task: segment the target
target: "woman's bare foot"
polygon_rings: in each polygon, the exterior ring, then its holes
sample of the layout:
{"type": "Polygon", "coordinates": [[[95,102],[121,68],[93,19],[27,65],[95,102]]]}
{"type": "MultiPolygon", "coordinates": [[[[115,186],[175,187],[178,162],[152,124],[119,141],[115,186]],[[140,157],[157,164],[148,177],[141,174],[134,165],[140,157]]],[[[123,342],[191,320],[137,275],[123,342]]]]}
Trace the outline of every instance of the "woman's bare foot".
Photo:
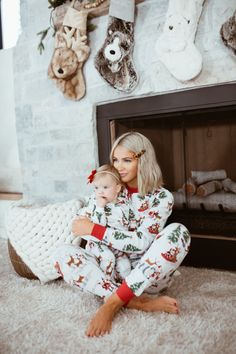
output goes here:
{"type": "Polygon", "coordinates": [[[108,299],[99,309],[95,315],[90,322],[88,327],[86,331],[86,335],[90,337],[94,337],[95,336],[97,337],[102,336],[110,332],[112,325],[113,318],[114,318],[117,313],[124,304],[124,303],[116,294],[112,294],[108,299]]]}
{"type": "Polygon", "coordinates": [[[129,308],[136,309],[148,312],[165,312],[169,313],[178,314],[179,312],[179,308],[176,299],[172,298],[168,296],[161,296],[153,298],[149,297],[149,296],[144,294],[139,297],[135,297],[130,300],[126,307],[129,308]]]}
{"type": "MultiPolygon", "coordinates": [[[[90,322],[86,332],[86,335],[90,337],[97,337],[102,336],[110,332],[112,326],[112,322],[115,316],[119,310],[123,307],[124,303],[116,294],[112,294],[108,299],[99,309],[95,315],[90,322]]],[[[177,303],[175,299],[168,296],[161,296],[156,298],[152,298],[145,294],[138,297],[133,297],[126,306],[128,308],[140,310],[147,312],[163,312],[177,314],[179,313],[179,309],[177,303]]]]}

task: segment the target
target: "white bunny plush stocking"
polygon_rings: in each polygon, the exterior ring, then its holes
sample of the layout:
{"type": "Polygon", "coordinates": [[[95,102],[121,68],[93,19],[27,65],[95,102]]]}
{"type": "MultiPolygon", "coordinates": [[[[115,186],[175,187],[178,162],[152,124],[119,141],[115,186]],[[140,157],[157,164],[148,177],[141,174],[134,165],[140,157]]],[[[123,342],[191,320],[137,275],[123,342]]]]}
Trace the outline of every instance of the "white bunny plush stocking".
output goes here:
{"type": "Polygon", "coordinates": [[[196,32],[204,1],[205,0],[169,0],[169,5],[164,26],[163,32],[157,41],[156,46],[156,50],[158,58],[166,67],[173,76],[180,81],[187,81],[193,79],[201,72],[202,66],[202,57],[194,43],[196,32]]]}

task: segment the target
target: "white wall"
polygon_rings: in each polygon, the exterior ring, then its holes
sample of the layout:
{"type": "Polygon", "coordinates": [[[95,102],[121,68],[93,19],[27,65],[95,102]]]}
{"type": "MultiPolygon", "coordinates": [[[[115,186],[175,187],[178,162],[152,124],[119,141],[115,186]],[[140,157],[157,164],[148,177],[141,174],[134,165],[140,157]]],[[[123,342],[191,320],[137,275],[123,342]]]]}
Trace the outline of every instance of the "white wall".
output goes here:
{"type": "Polygon", "coordinates": [[[13,49],[0,50],[0,113],[1,111],[0,120],[0,192],[22,192],[22,180],[19,160],[15,122],[15,105],[14,101],[13,66],[13,49]]]}
{"type": "MultiPolygon", "coordinates": [[[[14,85],[13,80],[13,49],[0,50],[0,113],[1,111],[0,120],[0,192],[22,192],[22,179],[18,151],[15,121],[14,85]]],[[[7,236],[5,230],[5,213],[12,201],[6,200],[0,200],[0,238],[6,238],[7,236]]]]}

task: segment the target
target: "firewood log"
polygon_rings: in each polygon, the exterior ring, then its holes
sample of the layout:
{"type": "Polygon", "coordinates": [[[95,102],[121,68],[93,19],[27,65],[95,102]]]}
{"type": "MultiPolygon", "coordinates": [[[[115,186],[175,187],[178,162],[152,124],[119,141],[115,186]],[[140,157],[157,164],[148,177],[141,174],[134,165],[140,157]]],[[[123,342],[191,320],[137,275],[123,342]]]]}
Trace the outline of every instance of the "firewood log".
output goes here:
{"type": "Polygon", "coordinates": [[[206,196],[211,194],[222,189],[222,183],[219,181],[211,181],[209,182],[208,182],[199,186],[198,187],[196,193],[198,196],[202,197],[206,197],[206,196]]]}
{"type": "Polygon", "coordinates": [[[191,171],[191,176],[196,184],[199,185],[214,180],[223,180],[227,178],[227,176],[226,171],[222,169],[223,170],[207,171],[191,171]]]}
{"type": "Polygon", "coordinates": [[[191,196],[195,194],[196,190],[196,186],[193,179],[191,177],[189,178],[188,178],[186,182],[183,185],[181,189],[185,194],[186,192],[186,195],[191,196]]]}
{"type": "Polygon", "coordinates": [[[228,178],[224,180],[223,179],[222,183],[224,190],[228,192],[230,191],[234,193],[236,193],[236,182],[234,182],[229,178],[228,178]]]}
{"type": "Polygon", "coordinates": [[[222,190],[205,197],[200,197],[196,195],[192,196],[188,198],[182,193],[178,192],[172,192],[174,197],[174,208],[178,209],[182,209],[186,208],[186,204],[189,209],[195,209],[200,210],[204,207],[205,211],[219,211],[223,210],[226,212],[236,212],[236,193],[226,192],[222,190]]]}

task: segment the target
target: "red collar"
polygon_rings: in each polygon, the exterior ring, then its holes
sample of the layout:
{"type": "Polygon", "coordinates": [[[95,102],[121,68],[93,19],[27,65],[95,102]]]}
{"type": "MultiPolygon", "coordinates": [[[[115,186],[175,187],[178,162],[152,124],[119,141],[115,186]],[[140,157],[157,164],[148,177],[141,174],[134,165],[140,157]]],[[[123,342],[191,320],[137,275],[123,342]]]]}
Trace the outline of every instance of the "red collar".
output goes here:
{"type": "Polygon", "coordinates": [[[128,191],[128,194],[131,195],[134,193],[138,193],[138,188],[136,187],[134,188],[127,186],[126,187],[128,191]]]}

